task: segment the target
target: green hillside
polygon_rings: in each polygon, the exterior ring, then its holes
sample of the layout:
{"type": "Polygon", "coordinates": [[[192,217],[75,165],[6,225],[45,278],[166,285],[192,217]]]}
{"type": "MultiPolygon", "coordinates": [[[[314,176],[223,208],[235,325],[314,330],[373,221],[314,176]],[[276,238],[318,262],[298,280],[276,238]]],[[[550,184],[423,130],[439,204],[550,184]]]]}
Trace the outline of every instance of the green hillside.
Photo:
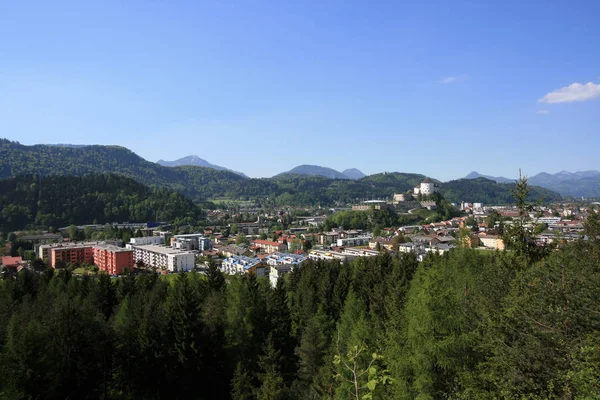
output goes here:
{"type": "MultiPolygon", "coordinates": [[[[118,146],[99,146],[71,147],[42,145],[26,146],[0,138],[0,179],[26,174],[44,176],[66,175],[81,176],[92,173],[111,173],[120,174],[152,187],[168,187],[182,193],[196,201],[218,198],[246,200],[258,200],[278,205],[316,205],[327,206],[348,204],[370,199],[389,199],[395,193],[401,193],[409,191],[424,179],[425,175],[395,172],[375,174],[358,180],[333,179],[317,176],[286,174],[266,179],[249,179],[232,172],[194,166],[166,167],[145,160],[126,148],[118,146]]],[[[512,202],[511,186],[483,179],[451,181],[440,185],[441,192],[452,202],[466,201],[493,204],[508,203],[512,202]]],[[[560,196],[548,190],[532,187],[531,199],[557,200],[560,196]]]]}
{"type": "MultiPolygon", "coordinates": [[[[512,190],[515,186],[514,182],[510,184],[504,183],[500,184],[486,178],[481,177],[476,179],[461,179],[447,182],[441,185],[441,192],[447,200],[458,203],[462,201],[471,202],[481,202],[487,204],[508,204],[513,202],[512,190]]],[[[537,186],[530,186],[529,200],[534,201],[540,200],[546,202],[558,201],[562,197],[554,191],[537,186]]]]}
{"type": "Polygon", "coordinates": [[[58,227],[73,224],[88,224],[94,222],[99,223],[131,221],[163,221],[187,223],[194,223],[204,215],[200,207],[179,193],[165,187],[159,188],[151,188],[126,177],[112,174],[88,175],[82,177],[64,176],[39,177],[28,175],[0,180],[0,231],[8,231],[24,229],[30,227],[58,227]]]}
{"type": "Polygon", "coordinates": [[[92,173],[115,173],[126,176],[144,184],[154,186],[167,186],[198,200],[214,196],[221,196],[246,194],[245,188],[237,187],[239,183],[248,179],[229,171],[219,171],[208,168],[188,166],[182,167],[167,167],[145,160],[126,148],[118,146],[103,146],[97,145],[74,148],[70,147],[42,145],[26,146],[0,138],[0,179],[25,174],[46,176],[51,175],[67,175],[80,176],[92,173]]]}

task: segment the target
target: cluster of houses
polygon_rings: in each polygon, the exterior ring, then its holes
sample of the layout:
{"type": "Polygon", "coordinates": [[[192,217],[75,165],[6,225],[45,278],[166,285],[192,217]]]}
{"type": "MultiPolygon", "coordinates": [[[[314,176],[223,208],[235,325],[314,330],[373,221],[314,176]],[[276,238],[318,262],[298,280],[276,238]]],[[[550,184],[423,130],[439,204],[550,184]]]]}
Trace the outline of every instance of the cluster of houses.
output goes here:
{"type": "Polygon", "coordinates": [[[225,258],[221,263],[221,271],[230,275],[240,275],[248,273],[253,273],[260,277],[264,277],[268,276],[271,285],[276,286],[278,279],[288,273],[299,267],[309,259],[303,254],[296,254],[275,252],[263,257],[251,257],[240,255],[236,255],[225,258]]]}
{"type": "MultiPolygon", "coordinates": [[[[429,253],[444,254],[459,244],[469,247],[477,247],[494,250],[504,250],[505,244],[501,234],[501,224],[510,225],[512,219],[522,217],[514,207],[491,207],[478,203],[463,203],[455,206],[464,211],[466,215],[439,222],[385,229],[383,237],[373,237],[373,233],[355,229],[334,229],[328,232],[312,233],[323,224],[325,216],[300,217],[285,231],[270,232],[264,218],[276,218],[285,212],[272,216],[258,215],[256,222],[237,222],[237,232],[248,236],[244,243],[232,244],[236,238],[227,234],[217,226],[198,233],[175,235],[144,224],[122,224],[117,226],[140,229],[146,236],[132,238],[124,247],[122,241],[82,242],[66,242],[60,234],[24,235],[20,239],[34,241],[36,255],[52,267],[68,264],[92,264],[110,274],[120,274],[127,269],[138,267],[154,268],[164,273],[190,271],[195,268],[199,256],[207,257],[219,263],[222,272],[233,275],[251,273],[268,278],[274,286],[279,278],[299,267],[309,260],[337,260],[343,263],[350,262],[359,257],[374,257],[382,251],[415,254],[420,261],[429,253]],[[494,226],[488,226],[489,217],[492,213],[500,217],[494,226]],[[272,234],[272,240],[257,238],[272,234]],[[314,246],[305,246],[308,242],[314,246]]],[[[545,228],[535,237],[540,245],[560,240],[576,240],[582,238],[584,213],[574,206],[561,209],[545,208],[528,216],[527,228],[533,229],[543,224],[545,228]]],[[[411,194],[396,194],[391,202],[371,200],[352,207],[358,210],[381,209],[414,199],[411,194]]],[[[414,195],[426,196],[438,192],[438,185],[427,178],[412,191],[414,195]]],[[[28,265],[21,257],[2,257],[1,261],[5,269],[17,271],[28,265]]],[[[100,225],[79,227],[100,229],[100,225]]],[[[215,217],[223,211],[214,210],[215,217]]],[[[422,200],[420,206],[427,206],[422,200]]]]}

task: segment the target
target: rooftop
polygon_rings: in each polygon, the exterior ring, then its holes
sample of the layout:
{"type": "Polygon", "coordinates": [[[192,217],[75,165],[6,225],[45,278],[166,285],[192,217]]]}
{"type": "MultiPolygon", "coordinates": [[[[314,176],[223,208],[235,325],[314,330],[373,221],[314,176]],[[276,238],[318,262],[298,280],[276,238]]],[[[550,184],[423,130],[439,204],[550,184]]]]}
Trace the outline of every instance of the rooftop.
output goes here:
{"type": "Polygon", "coordinates": [[[176,235],[173,237],[178,238],[204,238],[204,233],[194,233],[192,234],[184,234],[176,235]]]}
{"type": "Polygon", "coordinates": [[[138,249],[156,253],[163,254],[194,254],[188,251],[184,251],[168,246],[152,244],[147,245],[136,245],[130,246],[134,249],[138,249]]]}
{"type": "Polygon", "coordinates": [[[266,240],[254,240],[253,242],[254,244],[265,245],[278,246],[282,244],[282,243],[266,240]]]}
{"type": "Polygon", "coordinates": [[[22,257],[19,256],[15,257],[7,256],[3,256],[2,258],[1,256],[2,265],[8,266],[11,265],[15,265],[20,264],[23,262],[22,257]]]}
{"type": "Polygon", "coordinates": [[[261,263],[262,261],[261,259],[257,258],[250,257],[244,256],[232,256],[224,260],[224,262],[227,262],[233,265],[241,265],[246,269],[252,268],[254,266],[261,263]]]}
{"type": "Polygon", "coordinates": [[[113,252],[130,252],[133,250],[129,249],[120,247],[114,245],[106,244],[99,244],[97,245],[93,245],[92,247],[110,251],[113,252]]]}
{"type": "Polygon", "coordinates": [[[266,257],[267,259],[275,262],[279,262],[287,264],[299,264],[307,260],[307,257],[303,255],[298,254],[284,253],[276,252],[271,254],[266,257]]]}

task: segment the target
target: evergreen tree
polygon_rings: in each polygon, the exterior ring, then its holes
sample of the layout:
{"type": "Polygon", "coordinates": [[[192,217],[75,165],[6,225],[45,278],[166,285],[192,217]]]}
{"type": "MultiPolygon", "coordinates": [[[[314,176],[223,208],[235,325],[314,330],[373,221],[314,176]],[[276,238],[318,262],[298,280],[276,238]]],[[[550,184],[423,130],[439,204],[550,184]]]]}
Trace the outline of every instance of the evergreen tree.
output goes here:
{"type": "Polygon", "coordinates": [[[261,372],[258,374],[260,385],[256,392],[256,400],[280,400],[286,398],[287,389],[282,374],[282,366],[283,362],[280,350],[277,350],[274,343],[274,336],[272,333],[267,337],[263,352],[259,359],[259,365],[261,372]]]}
{"type": "Polygon", "coordinates": [[[178,393],[185,398],[192,397],[192,393],[197,393],[195,386],[204,380],[201,373],[205,355],[201,353],[203,337],[202,310],[201,294],[198,287],[200,283],[194,274],[179,274],[169,294],[168,306],[170,334],[172,338],[172,351],[176,361],[173,374],[178,380],[178,393]]]}
{"type": "Polygon", "coordinates": [[[241,362],[238,362],[235,371],[232,383],[231,400],[253,400],[255,399],[254,395],[255,389],[252,383],[252,379],[249,374],[244,368],[241,362]]]}

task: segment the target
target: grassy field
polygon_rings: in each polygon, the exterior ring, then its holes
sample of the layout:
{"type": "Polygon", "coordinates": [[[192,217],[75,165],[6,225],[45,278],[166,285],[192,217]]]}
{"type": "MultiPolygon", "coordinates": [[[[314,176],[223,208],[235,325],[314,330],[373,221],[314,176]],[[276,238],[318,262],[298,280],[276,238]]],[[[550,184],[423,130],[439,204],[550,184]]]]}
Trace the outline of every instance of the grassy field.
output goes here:
{"type": "MultiPolygon", "coordinates": [[[[163,274],[159,275],[159,279],[165,280],[169,282],[172,286],[179,275],[179,273],[173,273],[171,274],[163,274]]],[[[195,272],[191,272],[188,274],[193,275],[195,275],[201,279],[205,279],[205,275],[195,272]]]]}

